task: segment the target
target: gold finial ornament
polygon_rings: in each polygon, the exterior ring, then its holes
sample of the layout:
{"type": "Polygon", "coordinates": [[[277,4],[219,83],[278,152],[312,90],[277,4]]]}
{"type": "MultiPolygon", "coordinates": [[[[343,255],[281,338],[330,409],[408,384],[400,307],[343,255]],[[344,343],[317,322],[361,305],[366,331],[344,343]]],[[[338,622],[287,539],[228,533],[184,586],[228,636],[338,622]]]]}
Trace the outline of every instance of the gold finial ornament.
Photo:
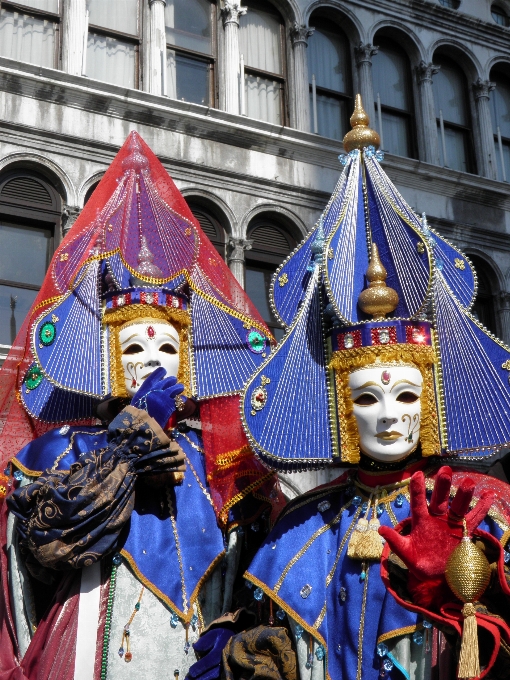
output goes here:
{"type": "Polygon", "coordinates": [[[380,259],[376,243],[372,243],[372,252],[369,266],[366,273],[367,278],[370,286],[361,292],[358,299],[358,303],[363,312],[371,315],[376,319],[383,318],[388,314],[394,311],[398,304],[399,300],[397,292],[386,285],[387,272],[380,259]]]}
{"type": "Polygon", "coordinates": [[[350,119],[350,123],[352,128],[344,137],[343,142],[344,148],[347,153],[355,149],[362,149],[367,146],[371,145],[377,148],[380,146],[380,138],[378,133],[369,127],[369,118],[363,107],[361,95],[357,94],[355,100],[355,106],[354,111],[350,119]]]}
{"type": "Polygon", "coordinates": [[[448,559],[445,572],[446,581],[455,596],[465,603],[462,610],[464,620],[458,671],[458,678],[467,679],[478,678],[480,674],[476,612],[473,602],[480,598],[489,584],[491,573],[490,565],[484,554],[477,546],[473,544],[468,534],[466,522],[464,518],[464,529],[462,541],[452,552],[448,559]]]}

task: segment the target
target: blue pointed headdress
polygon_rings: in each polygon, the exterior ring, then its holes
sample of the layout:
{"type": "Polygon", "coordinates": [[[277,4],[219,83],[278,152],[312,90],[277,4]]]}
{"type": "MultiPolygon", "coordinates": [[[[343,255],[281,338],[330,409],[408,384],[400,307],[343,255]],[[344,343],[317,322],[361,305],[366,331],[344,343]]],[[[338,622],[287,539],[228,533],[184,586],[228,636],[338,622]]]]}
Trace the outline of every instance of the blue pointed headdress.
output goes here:
{"type": "Polygon", "coordinates": [[[510,349],[488,332],[470,312],[476,293],[476,275],[467,257],[427,226],[425,215],[421,219],[407,204],[381,168],[377,134],[368,128],[368,120],[358,95],[349,133],[343,141],[347,152],[339,158],[345,167],[329,203],[311,233],[278,269],[272,283],[273,310],[287,331],[277,348],[252,375],[245,388],[241,407],[244,426],[253,447],[269,466],[285,470],[310,469],[341,461],[355,463],[359,458],[359,448],[347,383],[348,373],[355,368],[376,362],[409,363],[419,367],[423,374],[421,446],[423,455],[443,455],[467,461],[493,457],[510,445],[510,349]]]}
{"type": "Polygon", "coordinates": [[[180,375],[189,395],[199,400],[239,393],[245,381],[271,350],[270,335],[259,315],[195,220],[182,196],[161,164],[137,133],[132,132],[72,229],[55,254],[42,289],[30,314],[25,352],[20,368],[19,397],[31,416],[49,424],[92,418],[96,404],[107,395],[127,396],[121,372],[118,332],[122,324],[134,319],[147,318],[168,320],[180,333],[180,375]]]}

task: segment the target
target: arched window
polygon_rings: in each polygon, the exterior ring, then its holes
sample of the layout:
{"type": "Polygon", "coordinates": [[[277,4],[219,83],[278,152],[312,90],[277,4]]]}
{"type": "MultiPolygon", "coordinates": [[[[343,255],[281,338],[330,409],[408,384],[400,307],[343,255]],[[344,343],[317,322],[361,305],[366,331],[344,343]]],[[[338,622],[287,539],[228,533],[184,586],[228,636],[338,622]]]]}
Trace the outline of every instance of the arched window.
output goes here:
{"type": "Polygon", "coordinates": [[[506,27],[510,26],[510,19],[508,15],[503,8],[496,4],[491,5],[491,14],[492,18],[495,22],[497,24],[501,26],[506,27]]]}
{"type": "Polygon", "coordinates": [[[222,258],[225,259],[225,254],[226,234],[225,230],[218,219],[214,216],[208,206],[201,205],[201,201],[192,200],[187,200],[188,206],[204,232],[210,240],[222,258]]]}
{"type": "Polygon", "coordinates": [[[59,232],[62,208],[60,195],[44,177],[21,169],[4,173],[0,177],[0,241],[2,245],[0,252],[0,359],[4,358],[33,302],[42,283],[54,249],[54,238],[59,232]]]}
{"type": "Polygon", "coordinates": [[[138,0],[124,0],[120,2],[110,2],[103,0],[87,0],[87,7],[89,27],[85,71],[88,77],[129,88],[137,88],[139,84],[138,72],[139,68],[140,29],[139,6],[138,0]]]}
{"type": "Polygon", "coordinates": [[[464,73],[453,60],[441,55],[434,57],[434,64],[440,65],[440,70],[433,77],[433,88],[441,164],[446,167],[465,172],[474,172],[474,162],[472,156],[472,143],[471,124],[468,101],[466,79],[464,73]]]}
{"type": "Polygon", "coordinates": [[[312,120],[312,131],[324,136],[341,140],[349,128],[349,120],[352,110],[352,97],[351,66],[349,44],[347,37],[331,20],[320,16],[311,16],[310,25],[315,27],[315,32],[309,37],[308,52],[308,66],[310,82],[310,89],[312,120]]]}
{"type": "Polygon", "coordinates": [[[498,289],[496,275],[489,265],[482,258],[472,255],[468,256],[474,266],[477,274],[478,286],[476,298],[471,311],[474,316],[492,333],[497,334],[496,313],[496,294],[498,289]]]}
{"type": "Polygon", "coordinates": [[[240,18],[240,50],[244,60],[244,90],[245,112],[247,116],[279,125],[286,125],[285,78],[285,37],[283,20],[273,5],[264,0],[249,0],[243,4],[248,7],[248,12],[240,18]]]}
{"type": "Polygon", "coordinates": [[[216,5],[210,0],[167,0],[165,12],[167,51],[167,95],[172,98],[213,107],[215,103],[214,88],[214,81],[216,46],[213,28],[216,5]]]}
{"type": "Polygon", "coordinates": [[[61,3],[57,0],[22,0],[13,4],[6,2],[0,2],[0,55],[15,60],[36,64],[44,67],[57,68],[59,61],[59,40],[61,20],[61,3]]]}
{"type": "Polygon", "coordinates": [[[253,241],[251,250],[246,251],[246,291],[261,315],[270,328],[277,340],[283,338],[283,330],[272,314],[269,302],[269,290],[272,277],[277,267],[290,253],[294,249],[296,242],[281,222],[271,216],[258,216],[249,225],[247,238],[253,241]]]}
{"type": "Polygon", "coordinates": [[[495,90],[491,92],[490,101],[492,121],[495,143],[495,153],[499,181],[510,181],[510,78],[502,71],[492,69],[490,79],[496,86],[495,90]]]}
{"type": "Polygon", "coordinates": [[[390,153],[406,157],[415,157],[414,123],[411,72],[409,59],[405,51],[394,42],[381,37],[374,40],[375,44],[379,45],[378,53],[373,56],[372,63],[372,73],[376,115],[375,125],[381,137],[382,147],[390,153]]]}
{"type": "Polygon", "coordinates": [[[84,206],[88,202],[99,183],[99,181],[96,182],[90,186],[85,195],[84,200],[84,206]]]}

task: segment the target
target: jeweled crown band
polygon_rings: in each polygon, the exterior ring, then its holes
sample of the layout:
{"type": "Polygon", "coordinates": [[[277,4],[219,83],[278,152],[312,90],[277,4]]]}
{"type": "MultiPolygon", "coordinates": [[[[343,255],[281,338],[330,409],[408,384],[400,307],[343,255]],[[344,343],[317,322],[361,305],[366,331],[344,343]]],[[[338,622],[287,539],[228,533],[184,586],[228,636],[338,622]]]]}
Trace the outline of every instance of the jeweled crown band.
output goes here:
{"type": "Polygon", "coordinates": [[[333,328],[331,332],[331,348],[333,352],[358,348],[402,344],[432,346],[431,331],[431,323],[424,321],[409,321],[385,319],[384,321],[367,323],[349,327],[333,328]]]}
{"type": "Polygon", "coordinates": [[[168,307],[176,309],[187,310],[187,298],[183,295],[163,290],[146,290],[132,289],[127,291],[123,291],[110,296],[106,295],[106,310],[117,309],[131,305],[144,305],[164,307],[168,307]]]}

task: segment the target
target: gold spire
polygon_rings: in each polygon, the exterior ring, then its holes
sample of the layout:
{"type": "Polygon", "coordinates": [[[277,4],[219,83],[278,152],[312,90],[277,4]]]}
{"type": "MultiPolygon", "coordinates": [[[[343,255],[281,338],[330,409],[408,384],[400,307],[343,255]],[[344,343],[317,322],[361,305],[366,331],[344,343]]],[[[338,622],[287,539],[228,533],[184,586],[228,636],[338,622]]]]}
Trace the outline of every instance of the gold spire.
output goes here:
{"type": "Polygon", "coordinates": [[[350,124],[353,129],[346,134],[343,140],[344,148],[347,153],[354,149],[360,149],[372,145],[377,148],[380,146],[380,139],[379,135],[376,131],[369,128],[369,118],[363,107],[361,95],[357,94],[355,100],[355,106],[354,111],[350,119],[350,124]]]}
{"type": "Polygon", "coordinates": [[[398,304],[399,300],[397,292],[386,285],[387,272],[380,259],[376,243],[372,243],[372,254],[366,274],[369,284],[368,288],[361,292],[358,299],[358,303],[363,312],[371,315],[376,319],[383,318],[388,314],[394,311],[398,304]]]}

